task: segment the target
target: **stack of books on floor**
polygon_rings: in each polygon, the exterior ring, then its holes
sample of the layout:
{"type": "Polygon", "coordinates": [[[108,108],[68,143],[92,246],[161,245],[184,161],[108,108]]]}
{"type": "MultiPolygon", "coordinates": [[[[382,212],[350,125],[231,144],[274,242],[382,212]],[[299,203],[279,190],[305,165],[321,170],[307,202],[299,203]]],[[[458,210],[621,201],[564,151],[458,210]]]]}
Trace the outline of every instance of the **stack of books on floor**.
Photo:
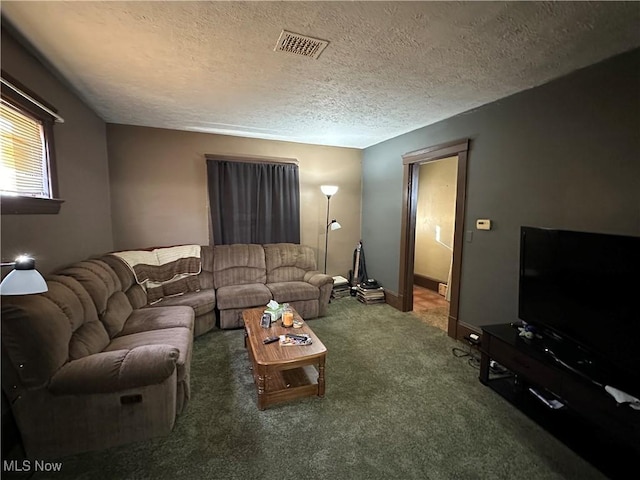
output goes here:
{"type": "Polygon", "coordinates": [[[363,288],[360,284],[357,287],[357,299],[361,302],[366,304],[383,303],[385,302],[384,290],[383,287],[371,288],[363,288]]]}
{"type": "Polygon", "coordinates": [[[339,276],[334,276],[333,279],[334,281],[332,293],[332,298],[339,298],[346,297],[350,295],[350,287],[348,281],[345,277],[339,276]]]}

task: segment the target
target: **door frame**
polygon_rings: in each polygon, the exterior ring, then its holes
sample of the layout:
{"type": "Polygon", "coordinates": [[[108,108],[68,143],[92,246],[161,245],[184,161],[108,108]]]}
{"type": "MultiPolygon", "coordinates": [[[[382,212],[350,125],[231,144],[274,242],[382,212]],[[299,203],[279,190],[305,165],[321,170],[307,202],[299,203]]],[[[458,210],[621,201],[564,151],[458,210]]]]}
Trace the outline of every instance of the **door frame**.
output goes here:
{"type": "Polygon", "coordinates": [[[469,145],[469,139],[463,139],[441,144],[402,154],[403,170],[403,200],[400,256],[399,295],[402,312],[411,311],[413,307],[413,283],[415,252],[415,238],[417,203],[418,196],[419,166],[422,164],[454,156],[458,156],[457,182],[455,216],[452,274],[450,289],[451,297],[448,321],[448,335],[457,339],[458,331],[458,321],[459,299],[464,231],[464,222],[466,191],[467,161],[469,145]]]}

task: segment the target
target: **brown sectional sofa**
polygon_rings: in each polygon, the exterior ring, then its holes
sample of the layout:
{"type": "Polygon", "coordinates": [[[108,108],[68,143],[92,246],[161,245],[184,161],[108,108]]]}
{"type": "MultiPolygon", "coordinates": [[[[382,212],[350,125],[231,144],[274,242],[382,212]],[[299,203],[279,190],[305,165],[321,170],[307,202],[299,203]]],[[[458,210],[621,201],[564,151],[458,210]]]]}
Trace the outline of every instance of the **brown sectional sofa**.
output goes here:
{"type": "Polygon", "coordinates": [[[302,317],[308,319],[325,315],[329,301],[333,284],[333,278],[317,271],[314,251],[309,247],[291,244],[267,244],[263,245],[223,245],[214,247],[213,264],[214,283],[217,297],[217,305],[220,315],[220,327],[224,329],[243,327],[241,312],[248,308],[265,305],[272,299],[280,303],[290,303],[302,317]]]}
{"type": "Polygon", "coordinates": [[[10,403],[28,457],[40,459],[105,448],[170,433],[177,415],[185,408],[190,396],[190,365],[194,337],[214,329],[218,318],[220,328],[242,327],[241,312],[246,308],[266,305],[271,299],[292,305],[307,319],[325,315],[334,280],[316,270],[313,250],[309,247],[291,244],[204,246],[200,249],[201,272],[197,275],[200,288],[148,305],[146,293],[126,264],[112,254],[86,260],[64,268],[47,277],[48,293],[2,298],[2,388],[10,403]]]}

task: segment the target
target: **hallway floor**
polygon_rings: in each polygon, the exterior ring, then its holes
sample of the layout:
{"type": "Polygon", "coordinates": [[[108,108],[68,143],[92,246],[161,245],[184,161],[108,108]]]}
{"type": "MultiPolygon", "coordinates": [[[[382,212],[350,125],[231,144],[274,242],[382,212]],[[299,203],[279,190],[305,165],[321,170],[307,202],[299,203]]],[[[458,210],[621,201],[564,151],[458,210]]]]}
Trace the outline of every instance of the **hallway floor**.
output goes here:
{"type": "Polygon", "coordinates": [[[413,313],[426,323],[446,331],[448,326],[449,303],[444,297],[433,291],[426,288],[414,285],[413,294],[413,313]]]}

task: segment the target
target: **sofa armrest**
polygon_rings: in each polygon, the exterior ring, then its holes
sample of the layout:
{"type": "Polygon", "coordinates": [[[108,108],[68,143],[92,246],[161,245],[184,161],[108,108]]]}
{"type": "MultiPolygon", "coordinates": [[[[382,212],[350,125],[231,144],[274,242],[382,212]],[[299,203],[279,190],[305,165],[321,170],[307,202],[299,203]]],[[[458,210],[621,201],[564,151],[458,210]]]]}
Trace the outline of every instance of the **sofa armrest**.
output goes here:
{"type": "Polygon", "coordinates": [[[130,350],[119,350],[94,354],[70,362],[63,366],[52,378],[49,385],[49,390],[55,394],[89,394],[114,392],[131,388],[161,383],[173,373],[176,368],[179,352],[177,348],[166,345],[149,345],[136,347],[130,350]]]}
{"type": "Polygon", "coordinates": [[[319,288],[325,285],[329,284],[333,285],[333,278],[329,275],[323,273],[319,271],[309,271],[305,273],[303,280],[319,288]]]}

